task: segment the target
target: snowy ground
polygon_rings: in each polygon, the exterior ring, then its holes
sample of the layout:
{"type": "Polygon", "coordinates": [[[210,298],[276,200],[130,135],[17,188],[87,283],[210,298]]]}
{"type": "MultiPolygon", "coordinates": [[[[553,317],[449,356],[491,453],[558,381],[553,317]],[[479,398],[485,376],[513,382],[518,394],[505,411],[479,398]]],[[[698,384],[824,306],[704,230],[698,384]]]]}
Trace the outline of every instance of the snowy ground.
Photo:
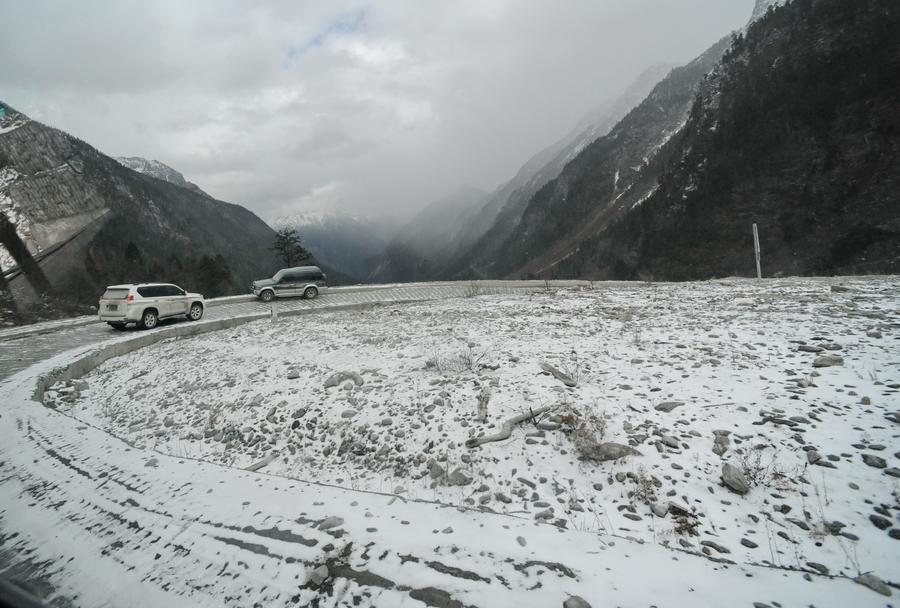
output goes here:
{"type": "MultiPolygon", "coordinates": [[[[171,340],[107,362],[84,378],[48,391],[45,403],[141,448],[294,478],[521,516],[570,530],[614,535],[742,563],[754,563],[853,577],[868,571],[887,581],[900,582],[900,313],[900,281],[893,279],[848,279],[845,289],[805,280],[649,285],[527,295],[473,297],[261,322],[195,338],[171,340]],[[546,407],[549,411],[515,426],[509,439],[468,448],[465,442],[495,433],[507,418],[546,407]],[[606,461],[611,442],[640,452],[606,461]],[[721,482],[725,463],[735,466],[729,488],[721,482]],[[548,363],[561,373],[544,372],[548,363]]],[[[868,591],[872,605],[885,605],[880,596],[868,591]]],[[[825,595],[815,605],[830,605],[825,595]]]]}

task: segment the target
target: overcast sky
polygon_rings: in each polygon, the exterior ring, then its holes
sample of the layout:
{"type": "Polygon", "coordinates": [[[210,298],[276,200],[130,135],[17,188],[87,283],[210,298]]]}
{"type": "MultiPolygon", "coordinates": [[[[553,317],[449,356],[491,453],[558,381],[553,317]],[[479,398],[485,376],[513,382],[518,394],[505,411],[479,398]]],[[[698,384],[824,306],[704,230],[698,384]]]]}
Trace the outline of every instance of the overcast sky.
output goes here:
{"type": "Polygon", "coordinates": [[[217,198],[245,205],[267,220],[304,208],[335,208],[381,216],[410,213],[466,182],[489,191],[510,177],[529,156],[566,133],[588,110],[619,94],[643,69],[656,62],[686,63],[724,35],[743,26],[751,14],[753,0],[444,0],[403,0],[373,3],[335,1],[307,2],[92,0],[88,2],[27,0],[4,3],[0,27],[0,99],[35,118],[76,135],[112,156],[142,156],[168,163],[217,198]]]}

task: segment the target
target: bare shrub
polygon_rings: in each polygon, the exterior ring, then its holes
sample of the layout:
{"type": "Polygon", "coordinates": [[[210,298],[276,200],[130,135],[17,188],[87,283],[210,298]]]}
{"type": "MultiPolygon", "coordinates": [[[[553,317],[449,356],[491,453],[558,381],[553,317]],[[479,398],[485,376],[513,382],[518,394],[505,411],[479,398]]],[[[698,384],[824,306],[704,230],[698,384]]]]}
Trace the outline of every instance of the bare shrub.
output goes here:
{"type": "Polygon", "coordinates": [[[778,454],[776,450],[768,459],[763,454],[764,447],[753,447],[748,450],[738,451],[737,464],[748,483],[752,487],[764,486],[785,490],[791,489],[800,473],[799,469],[787,470],[778,462],[778,454]]]}
{"type": "Polygon", "coordinates": [[[468,345],[464,348],[448,354],[442,352],[436,348],[432,349],[431,355],[426,361],[425,365],[426,369],[433,369],[442,375],[469,372],[475,372],[479,371],[481,365],[490,352],[486,349],[477,349],[468,345]]]}
{"type": "Polygon", "coordinates": [[[634,480],[634,485],[633,496],[645,504],[648,505],[657,501],[656,490],[656,485],[644,466],[642,465],[638,467],[634,480]]]}
{"type": "Polygon", "coordinates": [[[597,408],[596,403],[586,411],[579,411],[569,404],[565,405],[563,411],[559,416],[561,428],[571,441],[580,455],[592,454],[595,448],[602,442],[606,435],[607,419],[605,412],[596,412],[597,408]]]}

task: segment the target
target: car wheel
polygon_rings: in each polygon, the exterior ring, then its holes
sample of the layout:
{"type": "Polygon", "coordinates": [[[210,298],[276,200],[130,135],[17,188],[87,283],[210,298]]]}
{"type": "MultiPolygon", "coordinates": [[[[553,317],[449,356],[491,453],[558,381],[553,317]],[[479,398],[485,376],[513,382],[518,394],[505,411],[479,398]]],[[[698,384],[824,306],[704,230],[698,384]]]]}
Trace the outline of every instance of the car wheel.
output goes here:
{"type": "Polygon", "coordinates": [[[158,313],[154,310],[150,309],[145,311],[144,312],[141,319],[141,327],[144,329],[151,329],[157,326],[158,322],[158,313]]]}
{"type": "Polygon", "coordinates": [[[271,290],[264,290],[259,297],[263,302],[268,303],[272,301],[274,297],[274,292],[271,290]]]}
{"type": "Polygon", "coordinates": [[[203,306],[199,303],[193,303],[190,308],[187,316],[189,320],[193,321],[197,321],[201,319],[204,311],[203,306]]]}
{"type": "Polygon", "coordinates": [[[114,330],[123,331],[125,330],[127,325],[126,323],[112,322],[108,322],[108,326],[109,324],[114,330]]]}
{"type": "Polygon", "coordinates": [[[318,295],[318,291],[315,287],[309,286],[304,291],[304,297],[307,299],[314,299],[318,295]]]}

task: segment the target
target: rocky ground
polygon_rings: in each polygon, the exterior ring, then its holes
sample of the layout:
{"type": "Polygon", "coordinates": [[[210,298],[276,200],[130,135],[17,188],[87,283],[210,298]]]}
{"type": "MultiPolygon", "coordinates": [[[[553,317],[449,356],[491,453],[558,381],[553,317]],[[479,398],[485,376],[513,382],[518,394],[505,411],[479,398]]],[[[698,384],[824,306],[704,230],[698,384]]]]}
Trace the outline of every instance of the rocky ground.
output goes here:
{"type": "Polygon", "coordinates": [[[108,362],[84,378],[53,387],[45,395],[46,404],[143,447],[174,455],[352,488],[526,516],[564,528],[628,537],[720,559],[856,577],[881,593],[892,592],[882,581],[900,582],[900,280],[852,279],[839,286],[802,280],[645,285],[517,296],[472,296],[444,301],[260,322],[199,337],[164,342],[108,362]]]}

